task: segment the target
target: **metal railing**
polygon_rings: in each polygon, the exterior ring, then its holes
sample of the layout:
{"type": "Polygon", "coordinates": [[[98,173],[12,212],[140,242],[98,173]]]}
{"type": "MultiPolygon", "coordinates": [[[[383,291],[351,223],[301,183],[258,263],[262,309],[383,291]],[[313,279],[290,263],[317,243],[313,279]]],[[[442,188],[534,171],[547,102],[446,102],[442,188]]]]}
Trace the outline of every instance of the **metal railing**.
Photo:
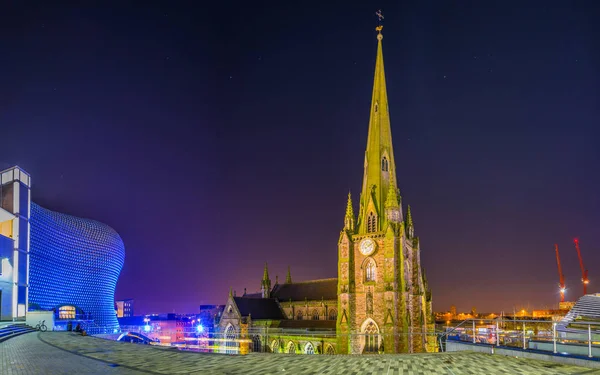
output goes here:
{"type": "Polygon", "coordinates": [[[571,322],[565,327],[559,326],[559,322],[544,320],[468,319],[453,327],[449,327],[438,338],[440,350],[446,351],[448,342],[465,342],[490,346],[494,348],[501,347],[523,350],[532,350],[557,354],[591,358],[600,358],[600,322],[584,321],[580,320],[571,322]]]}
{"type": "Polygon", "coordinates": [[[402,352],[408,351],[409,346],[419,352],[427,350],[432,352],[437,350],[436,339],[440,333],[432,331],[425,334],[421,332],[397,334],[383,332],[337,334],[335,330],[322,329],[318,330],[275,328],[260,327],[242,331],[220,332],[205,331],[200,332],[194,327],[181,327],[176,329],[160,327],[153,325],[141,326],[121,326],[121,333],[127,335],[128,331],[133,336],[141,335],[151,341],[133,337],[120,336],[120,340],[132,342],[175,347],[181,350],[229,354],[269,353],[292,354],[338,354],[338,341],[345,342],[351,342],[357,353],[368,354],[378,354],[390,352],[392,347],[403,347],[402,352]],[[386,349],[386,344],[391,347],[386,349]]]}

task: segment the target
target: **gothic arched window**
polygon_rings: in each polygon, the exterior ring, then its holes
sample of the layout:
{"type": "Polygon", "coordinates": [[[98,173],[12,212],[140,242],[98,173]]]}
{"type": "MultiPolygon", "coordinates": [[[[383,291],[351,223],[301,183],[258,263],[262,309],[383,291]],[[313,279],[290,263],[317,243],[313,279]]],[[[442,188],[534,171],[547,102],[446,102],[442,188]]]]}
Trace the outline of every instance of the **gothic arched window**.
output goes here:
{"type": "Polygon", "coordinates": [[[296,350],[296,346],[295,345],[291,340],[288,344],[286,353],[287,352],[289,354],[295,354],[296,350]]]}
{"type": "Polygon", "coordinates": [[[367,232],[370,233],[376,232],[377,227],[377,223],[375,214],[371,211],[372,212],[369,212],[367,220],[367,232]]]}
{"type": "Polygon", "coordinates": [[[365,268],[365,281],[375,281],[376,277],[376,275],[375,264],[373,260],[369,260],[366,265],[365,268]]]}
{"type": "Polygon", "coordinates": [[[302,320],[303,318],[303,314],[301,310],[298,310],[297,315],[297,320],[302,320]]]}
{"type": "Polygon", "coordinates": [[[253,348],[253,352],[262,352],[262,345],[260,336],[256,335],[252,337],[253,348]]]}
{"type": "Polygon", "coordinates": [[[319,314],[318,310],[314,309],[316,310],[313,310],[312,316],[312,320],[319,320],[319,314]]]}
{"type": "Polygon", "coordinates": [[[310,342],[306,344],[304,352],[306,353],[304,354],[315,354],[315,350],[313,345],[310,342]]]}
{"type": "Polygon", "coordinates": [[[382,164],[381,169],[382,167],[382,171],[387,172],[389,170],[389,166],[387,158],[384,156],[381,163],[382,164]]]}
{"type": "Polygon", "coordinates": [[[271,346],[272,352],[275,353],[279,353],[281,349],[280,348],[280,344],[278,340],[273,340],[271,346]]]}
{"type": "Polygon", "coordinates": [[[236,354],[238,353],[238,349],[236,337],[236,333],[235,328],[231,325],[230,325],[226,328],[224,336],[225,340],[226,352],[228,354],[236,354]]]}
{"type": "Polygon", "coordinates": [[[330,311],[329,309],[328,318],[330,320],[337,320],[337,311],[335,309],[331,309],[330,311]]]}
{"type": "Polygon", "coordinates": [[[372,321],[366,326],[364,331],[365,337],[365,343],[364,352],[369,353],[377,353],[379,348],[379,340],[378,329],[372,321]]]}

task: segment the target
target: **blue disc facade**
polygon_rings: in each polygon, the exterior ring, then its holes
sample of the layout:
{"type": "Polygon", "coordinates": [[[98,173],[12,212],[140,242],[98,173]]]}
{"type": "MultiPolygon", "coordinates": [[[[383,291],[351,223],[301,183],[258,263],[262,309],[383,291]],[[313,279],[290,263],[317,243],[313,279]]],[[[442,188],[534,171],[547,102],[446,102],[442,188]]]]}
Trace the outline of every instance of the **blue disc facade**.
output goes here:
{"type": "Polygon", "coordinates": [[[93,220],[84,219],[48,210],[32,202],[31,209],[29,296],[30,309],[32,305],[45,310],[67,305],[74,306],[94,321],[89,333],[109,333],[119,328],[114,307],[114,294],[117,281],[124,263],[125,252],[123,243],[118,233],[107,225],[93,220]]]}

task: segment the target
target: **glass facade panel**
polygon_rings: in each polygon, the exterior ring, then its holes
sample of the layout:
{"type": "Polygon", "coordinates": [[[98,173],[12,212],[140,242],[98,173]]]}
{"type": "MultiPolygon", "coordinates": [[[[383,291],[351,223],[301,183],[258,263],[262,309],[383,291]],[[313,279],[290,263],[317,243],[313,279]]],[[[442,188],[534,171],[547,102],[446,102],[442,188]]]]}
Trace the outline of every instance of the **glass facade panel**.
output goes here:
{"type": "Polygon", "coordinates": [[[121,238],[112,228],[99,222],[50,211],[32,203],[31,208],[31,231],[29,288],[29,303],[43,309],[51,309],[66,305],[76,307],[78,311],[84,314],[94,321],[88,330],[89,334],[110,333],[119,328],[114,308],[114,292],[118,278],[124,263],[125,251],[121,238]]]}

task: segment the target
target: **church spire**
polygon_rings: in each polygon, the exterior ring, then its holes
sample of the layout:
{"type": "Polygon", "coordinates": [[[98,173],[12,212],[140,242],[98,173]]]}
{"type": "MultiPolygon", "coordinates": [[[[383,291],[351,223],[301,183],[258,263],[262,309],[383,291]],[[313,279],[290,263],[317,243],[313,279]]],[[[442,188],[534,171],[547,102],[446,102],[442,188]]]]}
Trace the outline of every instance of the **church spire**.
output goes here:
{"type": "Polygon", "coordinates": [[[351,193],[349,191],[348,196],[347,204],[346,211],[346,212],[344,220],[344,230],[354,232],[355,225],[354,227],[354,225],[355,219],[353,211],[353,206],[351,197],[351,193]]]}
{"type": "MultiPolygon", "coordinates": [[[[389,190],[397,196],[397,188],[395,175],[396,171],[393,152],[389,112],[385,76],[382,46],[382,32],[383,26],[378,26],[376,61],[370,115],[367,145],[365,155],[363,183],[360,201],[360,211],[358,221],[358,232],[362,234],[384,230],[389,218],[385,213],[389,190]]],[[[393,196],[389,203],[395,202],[393,196]]]]}
{"type": "Polygon", "coordinates": [[[268,298],[270,297],[271,285],[271,281],[269,278],[268,269],[268,265],[266,262],[263,275],[263,278],[261,282],[261,289],[262,297],[264,298],[268,298]]]}
{"type": "Polygon", "coordinates": [[[289,265],[288,267],[286,279],[286,283],[285,281],[286,284],[291,284],[292,282],[290,267],[289,265]]]}

